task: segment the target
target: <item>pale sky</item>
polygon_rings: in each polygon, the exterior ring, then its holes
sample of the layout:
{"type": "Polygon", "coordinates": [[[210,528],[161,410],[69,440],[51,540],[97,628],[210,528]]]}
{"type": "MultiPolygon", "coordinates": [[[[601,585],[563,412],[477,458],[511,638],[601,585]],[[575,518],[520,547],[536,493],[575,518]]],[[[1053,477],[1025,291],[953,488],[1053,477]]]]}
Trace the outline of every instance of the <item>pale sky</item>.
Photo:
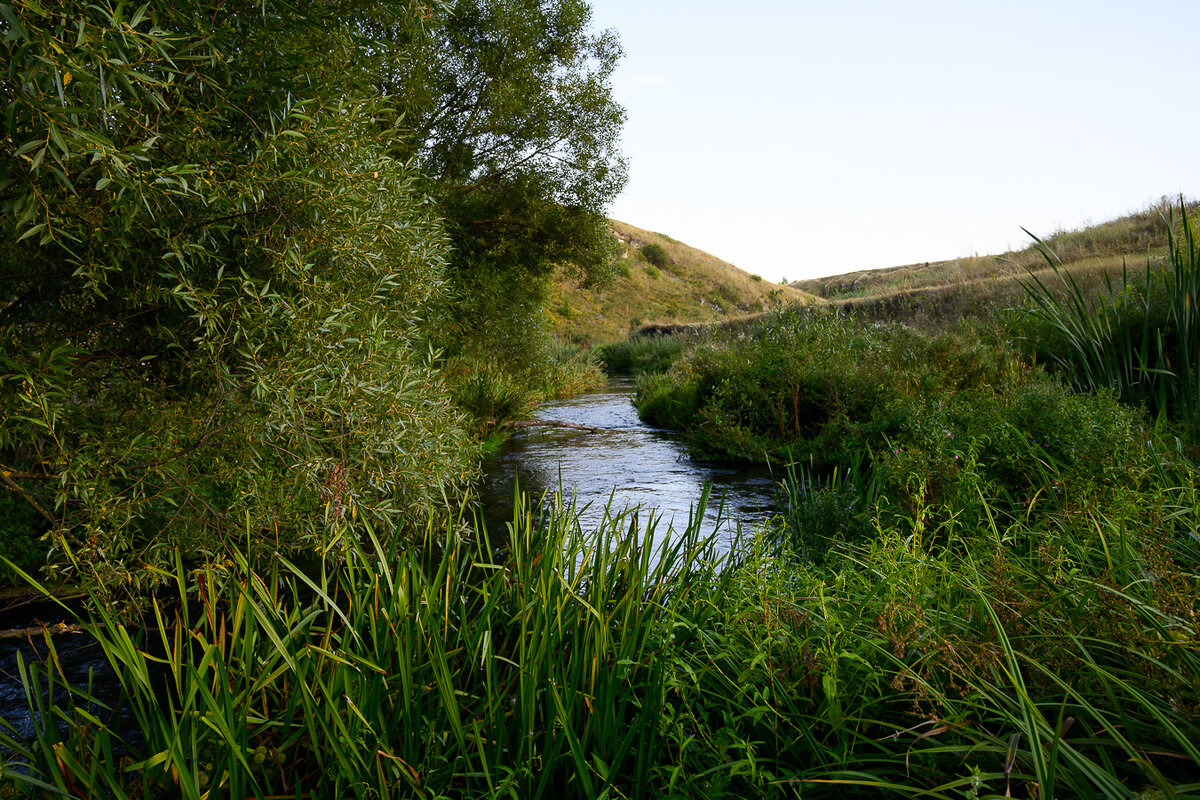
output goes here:
{"type": "Polygon", "coordinates": [[[1039,235],[1104,221],[1144,207],[1164,195],[1200,196],[1200,58],[1200,0],[994,0],[990,2],[935,0],[737,0],[592,0],[594,27],[618,29],[626,54],[613,80],[615,95],[629,113],[622,140],[630,165],[628,186],[608,212],[614,218],[676,238],[771,280],[795,279],[1009,250],[1028,244],[1022,226],[1039,235]]]}

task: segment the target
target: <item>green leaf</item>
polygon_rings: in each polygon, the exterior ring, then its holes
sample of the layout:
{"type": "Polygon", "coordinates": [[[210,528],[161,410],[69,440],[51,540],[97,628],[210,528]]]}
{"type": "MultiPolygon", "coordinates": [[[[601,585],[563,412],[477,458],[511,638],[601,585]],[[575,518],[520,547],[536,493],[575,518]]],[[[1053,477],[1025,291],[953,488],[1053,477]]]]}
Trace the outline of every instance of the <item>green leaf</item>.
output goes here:
{"type": "Polygon", "coordinates": [[[17,240],[18,242],[35,235],[46,227],[44,222],[28,228],[17,240]]]}

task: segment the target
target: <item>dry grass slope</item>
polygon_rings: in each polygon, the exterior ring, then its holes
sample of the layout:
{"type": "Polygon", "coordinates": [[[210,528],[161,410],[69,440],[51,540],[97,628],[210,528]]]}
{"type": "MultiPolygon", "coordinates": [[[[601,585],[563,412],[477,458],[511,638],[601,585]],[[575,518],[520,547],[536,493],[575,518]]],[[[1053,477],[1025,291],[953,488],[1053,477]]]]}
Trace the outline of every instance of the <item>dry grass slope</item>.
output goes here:
{"type": "Polygon", "coordinates": [[[613,220],[614,234],[623,246],[620,270],[612,286],[603,291],[585,291],[565,280],[555,285],[548,310],[552,328],[559,336],[579,344],[595,344],[623,339],[630,331],[648,323],[680,324],[718,322],[758,313],[797,302],[817,302],[812,295],[797,288],[775,284],[746,272],[709,254],[658,233],[651,232],[613,220]],[[665,251],[666,263],[658,268],[642,254],[646,245],[657,245],[665,251]]]}
{"type": "MultiPolygon", "coordinates": [[[[1039,249],[1033,244],[1025,249],[993,256],[981,256],[871,270],[793,282],[793,286],[843,308],[853,308],[871,318],[900,320],[927,327],[968,315],[985,315],[995,310],[1020,304],[1025,296],[1020,282],[1029,279],[1031,272],[1050,286],[1058,284],[1039,249]]],[[[1167,198],[1144,210],[1109,222],[1077,230],[1057,232],[1043,239],[1085,293],[1101,291],[1108,275],[1119,285],[1121,271],[1127,267],[1131,273],[1143,274],[1148,263],[1155,271],[1165,262],[1167,241],[1166,216],[1173,201],[1167,198]]],[[[1189,214],[1195,215],[1198,205],[1193,202],[1188,204],[1189,214]]]]}

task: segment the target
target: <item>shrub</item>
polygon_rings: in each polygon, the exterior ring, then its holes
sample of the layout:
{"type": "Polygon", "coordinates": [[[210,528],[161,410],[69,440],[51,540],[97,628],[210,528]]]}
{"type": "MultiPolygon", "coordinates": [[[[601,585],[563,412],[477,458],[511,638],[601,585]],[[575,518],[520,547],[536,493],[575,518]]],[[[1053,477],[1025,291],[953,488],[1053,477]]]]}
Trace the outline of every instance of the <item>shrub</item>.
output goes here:
{"type": "MultiPolygon", "coordinates": [[[[1003,343],[989,340],[982,329],[968,325],[931,338],[897,326],[861,325],[850,318],[819,310],[797,309],[766,317],[758,328],[704,342],[684,354],[667,373],[640,381],[635,402],[646,421],[684,430],[695,452],[706,457],[801,463],[820,474],[858,462],[864,452],[871,454],[859,471],[874,471],[879,488],[899,512],[913,518],[929,507],[950,516],[973,507],[980,492],[1014,514],[1032,502],[1069,511],[1112,496],[1116,486],[1140,487],[1153,460],[1147,447],[1148,433],[1139,414],[1109,396],[1079,394],[1021,360],[1003,343]]],[[[963,517],[958,525],[980,522],[963,517]]]]}
{"type": "Polygon", "coordinates": [[[665,268],[669,262],[669,256],[666,250],[660,245],[656,243],[651,243],[642,246],[639,251],[644,258],[648,262],[653,266],[660,268],[665,268]]]}
{"type": "MultiPolygon", "coordinates": [[[[399,131],[380,126],[396,109],[376,92],[361,31],[363,8],[344,20],[317,4],[280,6],[260,14],[213,14],[185,2],[128,8],[101,4],[6,4],[2,50],[22,89],[5,79],[5,157],[0,180],[0,459],[6,478],[0,494],[19,502],[32,497],[55,517],[49,538],[59,562],[72,551],[89,579],[118,586],[156,581],[178,551],[195,559],[237,543],[256,558],[319,546],[347,515],[371,518],[387,535],[444,512],[445,498],[466,491],[475,453],[462,416],[453,408],[426,341],[445,294],[446,240],[412,166],[394,157],[399,131]],[[79,31],[64,51],[64,30],[79,31]]],[[[415,10],[370,16],[380,24],[418,24],[415,10]]]]}

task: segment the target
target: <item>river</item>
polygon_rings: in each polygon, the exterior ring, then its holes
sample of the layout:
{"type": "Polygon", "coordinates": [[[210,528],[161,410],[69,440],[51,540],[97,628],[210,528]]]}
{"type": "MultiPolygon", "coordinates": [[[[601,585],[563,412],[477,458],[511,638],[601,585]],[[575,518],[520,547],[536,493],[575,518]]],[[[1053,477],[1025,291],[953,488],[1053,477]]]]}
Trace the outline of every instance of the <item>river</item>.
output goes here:
{"type": "Polygon", "coordinates": [[[707,484],[712,487],[711,500],[703,515],[702,527],[728,546],[739,526],[759,524],[773,513],[776,481],[765,468],[704,462],[692,458],[678,433],[650,426],[639,419],[632,401],[633,383],[618,379],[602,390],[543,404],[537,410],[533,421],[559,422],[591,427],[592,431],[551,427],[531,427],[520,430],[484,464],[487,479],[480,494],[490,531],[510,518],[515,484],[529,497],[540,498],[561,489],[565,497],[575,499],[585,528],[598,527],[609,507],[613,511],[636,510],[641,528],[652,515],[659,521],[656,531],[661,537],[687,524],[707,484]]]}

